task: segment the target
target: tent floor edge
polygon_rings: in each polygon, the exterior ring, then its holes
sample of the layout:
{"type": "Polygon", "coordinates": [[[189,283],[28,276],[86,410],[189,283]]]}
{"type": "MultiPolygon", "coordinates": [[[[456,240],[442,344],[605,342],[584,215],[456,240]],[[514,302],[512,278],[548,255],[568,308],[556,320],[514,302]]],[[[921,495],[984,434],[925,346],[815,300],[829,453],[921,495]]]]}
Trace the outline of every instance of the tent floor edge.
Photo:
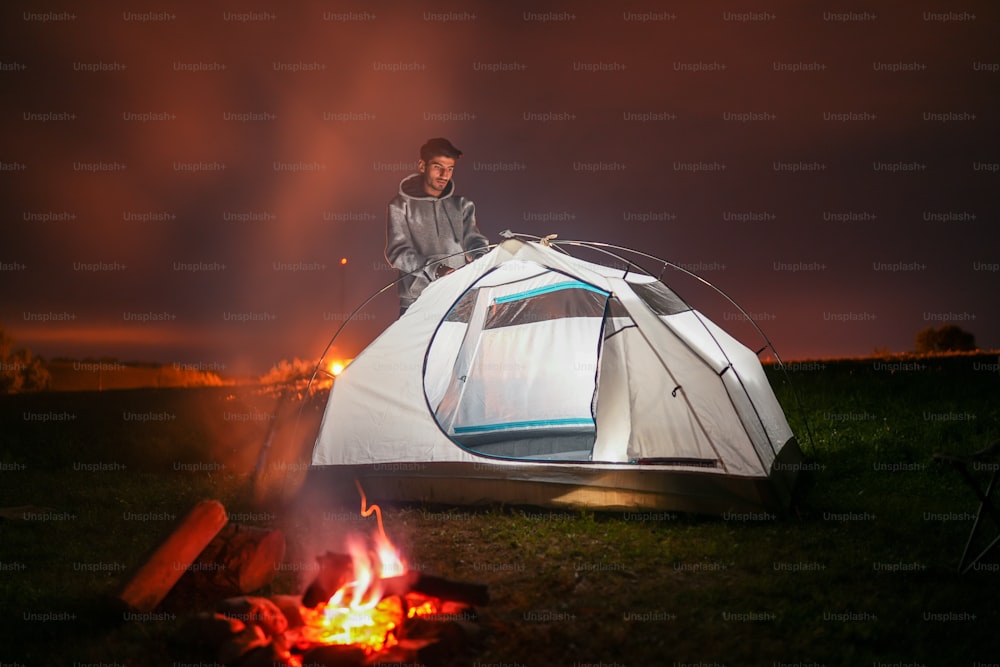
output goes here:
{"type": "MultiPolygon", "coordinates": [[[[610,512],[643,513],[652,517],[669,518],[668,513],[698,514],[743,520],[774,519],[787,513],[791,492],[784,484],[794,483],[795,466],[779,475],[739,477],[712,471],[655,466],[545,463],[508,465],[477,462],[430,462],[395,466],[377,464],[312,466],[301,491],[312,500],[344,507],[344,490],[354,488],[353,479],[360,481],[370,502],[450,506],[489,507],[499,506],[610,512]]],[[[789,462],[799,449],[794,445],[789,462]]]]}

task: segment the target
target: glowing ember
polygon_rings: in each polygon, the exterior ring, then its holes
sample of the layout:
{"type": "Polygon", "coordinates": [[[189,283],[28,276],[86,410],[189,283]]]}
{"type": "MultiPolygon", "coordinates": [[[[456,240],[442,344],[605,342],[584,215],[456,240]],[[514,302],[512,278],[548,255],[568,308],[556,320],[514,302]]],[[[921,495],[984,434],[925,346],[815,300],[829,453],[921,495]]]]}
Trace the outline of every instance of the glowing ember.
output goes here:
{"type": "Polygon", "coordinates": [[[412,618],[420,616],[426,616],[435,615],[440,613],[440,601],[435,598],[426,598],[422,600],[418,600],[415,596],[408,596],[408,601],[407,618],[412,618]]]}
{"type": "Polygon", "coordinates": [[[341,588],[328,603],[320,605],[316,610],[302,609],[302,617],[305,624],[301,636],[302,641],[312,644],[348,644],[362,647],[368,653],[378,652],[397,643],[393,632],[405,619],[401,599],[396,596],[389,596],[375,603],[355,604],[353,598],[346,603],[340,596],[346,590],[341,588]]]}

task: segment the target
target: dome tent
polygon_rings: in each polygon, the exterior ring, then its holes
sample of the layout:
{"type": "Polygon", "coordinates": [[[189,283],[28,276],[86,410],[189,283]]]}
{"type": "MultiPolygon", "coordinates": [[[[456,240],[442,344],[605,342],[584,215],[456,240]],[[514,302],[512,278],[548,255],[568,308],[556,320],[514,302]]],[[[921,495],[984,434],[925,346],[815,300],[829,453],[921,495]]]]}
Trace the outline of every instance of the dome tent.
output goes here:
{"type": "Polygon", "coordinates": [[[509,238],[469,265],[432,283],[410,309],[370,344],[334,382],[314,446],[310,476],[358,478],[373,499],[459,504],[499,503],[553,507],[674,510],[714,514],[787,509],[801,455],[757,355],[690,306],[654,276],[576,259],[549,245],[509,238]]]}

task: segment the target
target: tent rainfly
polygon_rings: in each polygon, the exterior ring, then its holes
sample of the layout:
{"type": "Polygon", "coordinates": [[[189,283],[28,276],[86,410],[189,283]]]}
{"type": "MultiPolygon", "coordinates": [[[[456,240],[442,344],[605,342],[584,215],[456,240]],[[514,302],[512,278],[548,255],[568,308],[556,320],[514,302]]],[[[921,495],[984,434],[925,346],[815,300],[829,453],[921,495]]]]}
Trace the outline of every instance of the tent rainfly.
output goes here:
{"type": "Polygon", "coordinates": [[[510,238],[463,268],[432,283],[406,313],[370,344],[334,382],[314,446],[310,474],[315,483],[353,488],[350,479],[358,479],[372,499],[453,504],[504,504],[556,508],[675,511],[711,514],[779,513],[787,508],[802,455],[757,356],[651,275],[579,260],[547,244],[510,238]]]}

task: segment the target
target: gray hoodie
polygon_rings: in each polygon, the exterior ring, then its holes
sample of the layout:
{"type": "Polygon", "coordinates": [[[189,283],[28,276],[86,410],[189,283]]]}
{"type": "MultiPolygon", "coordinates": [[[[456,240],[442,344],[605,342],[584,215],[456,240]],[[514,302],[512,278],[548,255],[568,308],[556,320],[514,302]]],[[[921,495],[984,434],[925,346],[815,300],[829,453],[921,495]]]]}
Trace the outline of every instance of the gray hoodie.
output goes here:
{"type": "Polygon", "coordinates": [[[440,197],[429,196],[422,188],[422,174],[413,174],[400,181],[399,193],[388,203],[387,223],[386,260],[400,272],[399,295],[401,307],[408,308],[433,279],[439,263],[453,268],[460,268],[487,251],[490,242],[477,228],[474,203],[463,196],[454,196],[454,182],[450,181],[440,197]]]}

